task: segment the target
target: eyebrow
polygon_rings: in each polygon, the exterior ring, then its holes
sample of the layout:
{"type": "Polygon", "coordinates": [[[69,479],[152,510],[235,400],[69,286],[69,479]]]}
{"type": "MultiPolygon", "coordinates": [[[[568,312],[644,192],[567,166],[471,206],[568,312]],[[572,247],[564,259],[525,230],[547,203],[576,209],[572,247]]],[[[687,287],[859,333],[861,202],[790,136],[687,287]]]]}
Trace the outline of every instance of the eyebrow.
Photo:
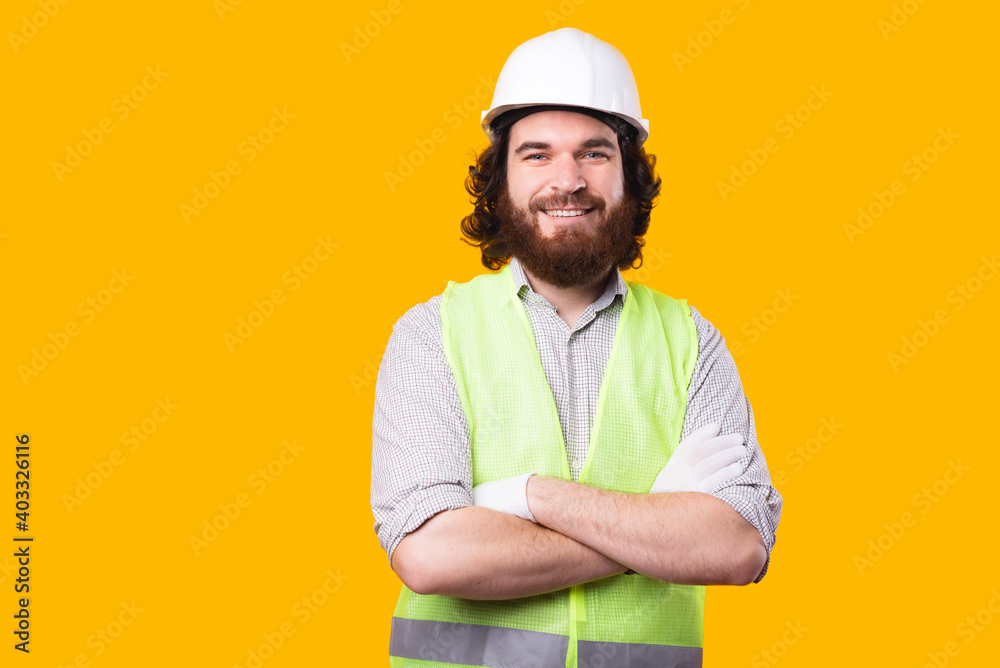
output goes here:
{"type": "MultiPolygon", "coordinates": [[[[612,152],[616,150],[615,145],[607,139],[603,137],[595,137],[585,141],[580,144],[580,149],[604,148],[612,152]]],[[[514,155],[518,155],[533,150],[549,150],[552,148],[549,143],[537,141],[525,141],[514,151],[514,155]]]]}

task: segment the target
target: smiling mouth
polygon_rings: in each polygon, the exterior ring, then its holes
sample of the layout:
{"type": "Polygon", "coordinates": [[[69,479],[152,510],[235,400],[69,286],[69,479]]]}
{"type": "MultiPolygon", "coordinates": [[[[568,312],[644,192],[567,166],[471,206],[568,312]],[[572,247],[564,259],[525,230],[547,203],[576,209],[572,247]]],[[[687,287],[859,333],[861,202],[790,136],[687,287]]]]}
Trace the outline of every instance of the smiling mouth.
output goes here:
{"type": "Polygon", "coordinates": [[[589,209],[561,209],[541,210],[547,215],[554,218],[569,218],[567,219],[581,218],[595,210],[591,208],[589,209]]]}

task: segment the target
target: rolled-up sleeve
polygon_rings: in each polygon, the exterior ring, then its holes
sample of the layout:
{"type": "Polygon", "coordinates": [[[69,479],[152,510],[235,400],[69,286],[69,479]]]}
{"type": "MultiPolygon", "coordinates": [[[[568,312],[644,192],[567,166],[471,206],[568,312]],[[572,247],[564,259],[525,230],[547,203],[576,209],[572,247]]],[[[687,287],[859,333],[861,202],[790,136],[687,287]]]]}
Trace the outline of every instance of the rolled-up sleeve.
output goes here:
{"type": "Polygon", "coordinates": [[[371,507],[375,521],[373,528],[390,562],[395,548],[402,538],[438,512],[472,505],[470,442],[468,428],[452,374],[441,345],[439,296],[409,310],[394,326],[378,371],[375,393],[371,485],[371,507]]]}
{"type": "Polygon", "coordinates": [[[697,428],[710,423],[720,423],[722,434],[735,433],[742,435],[749,453],[741,460],[745,472],[714,489],[713,495],[728,503],[759,531],[767,551],[767,558],[764,567],[753,582],[760,582],[768,569],[782,507],[782,496],[773,486],[764,455],[757,440],[753,411],[749,400],[744,393],[734,360],[726,346],[721,333],[694,308],[690,308],[698,332],[699,354],[688,390],[688,402],[682,434],[682,438],[697,428]]]}

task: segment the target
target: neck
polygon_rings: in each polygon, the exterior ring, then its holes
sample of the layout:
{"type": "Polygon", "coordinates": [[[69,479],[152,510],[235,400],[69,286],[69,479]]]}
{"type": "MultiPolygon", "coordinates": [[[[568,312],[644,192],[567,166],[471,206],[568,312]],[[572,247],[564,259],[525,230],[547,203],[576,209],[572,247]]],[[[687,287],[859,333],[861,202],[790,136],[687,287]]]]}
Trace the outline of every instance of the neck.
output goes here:
{"type": "Polygon", "coordinates": [[[544,297],[555,307],[559,316],[572,328],[586,307],[593,303],[603,294],[612,275],[614,267],[610,267],[591,283],[584,285],[565,288],[552,285],[543,281],[532,274],[521,264],[523,270],[531,288],[538,294],[544,297]]]}

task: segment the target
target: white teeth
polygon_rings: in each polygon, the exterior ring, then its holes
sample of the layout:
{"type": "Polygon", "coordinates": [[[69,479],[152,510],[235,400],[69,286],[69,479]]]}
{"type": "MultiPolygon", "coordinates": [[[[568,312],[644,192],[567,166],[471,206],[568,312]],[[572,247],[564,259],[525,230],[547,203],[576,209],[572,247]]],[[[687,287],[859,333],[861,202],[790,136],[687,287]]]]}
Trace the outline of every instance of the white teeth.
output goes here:
{"type": "Polygon", "coordinates": [[[547,214],[554,217],[567,217],[580,216],[585,214],[586,210],[546,210],[547,214]]]}

